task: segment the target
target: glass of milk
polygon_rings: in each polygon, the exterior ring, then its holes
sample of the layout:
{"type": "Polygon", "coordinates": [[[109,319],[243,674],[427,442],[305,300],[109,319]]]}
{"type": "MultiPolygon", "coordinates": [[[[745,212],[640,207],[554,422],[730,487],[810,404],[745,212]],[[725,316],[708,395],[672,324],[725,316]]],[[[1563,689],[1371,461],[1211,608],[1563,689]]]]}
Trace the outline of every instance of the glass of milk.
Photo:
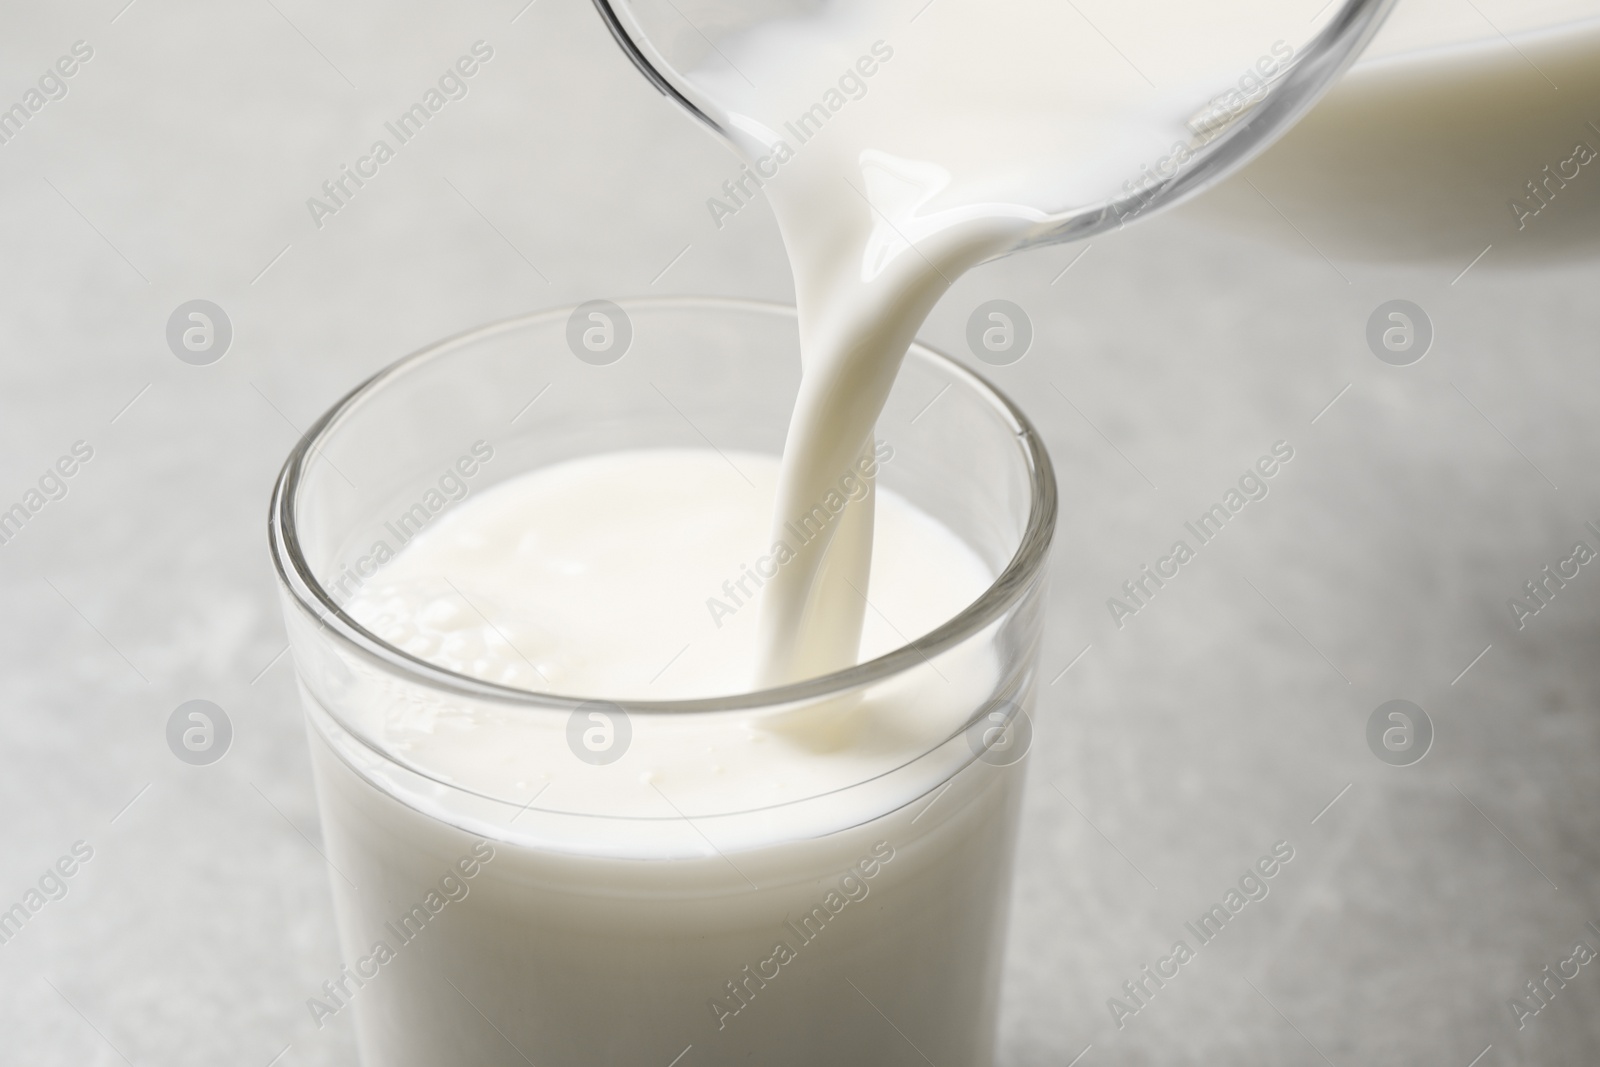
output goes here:
{"type": "Polygon", "coordinates": [[[764,691],[741,692],[721,667],[742,656],[755,612],[747,597],[764,570],[771,477],[800,380],[793,309],[711,299],[603,303],[514,319],[467,333],[399,361],[338,402],[294,450],[274,491],[270,533],[307,719],[345,967],[307,995],[317,1025],[353,1015],[365,1063],[387,1067],[534,1064],[990,1065],[1008,884],[1028,742],[1045,563],[1057,510],[1052,469],[1035,431],[1007,398],[948,358],[913,344],[873,431],[878,528],[860,663],[846,670],[764,691]],[[440,612],[458,619],[429,637],[431,606],[408,624],[384,614],[388,599],[421,580],[405,554],[427,542],[469,554],[496,536],[484,514],[515,504],[527,477],[599,470],[602,492],[528,513],[530,547],[512,538],[505,550],[545,558],[564,528],[579,552],[624,534],[612,561],[637,587],[590,603],[574,593],[519,615],[513,585],[442,551],[440,612]],[[537,627],[549,620],[565,634],[598,625],[591,662],[543,656],[537,627]],[[756,517],[751,553],[723,561],[707,548],[746,511],[756,517]]]}

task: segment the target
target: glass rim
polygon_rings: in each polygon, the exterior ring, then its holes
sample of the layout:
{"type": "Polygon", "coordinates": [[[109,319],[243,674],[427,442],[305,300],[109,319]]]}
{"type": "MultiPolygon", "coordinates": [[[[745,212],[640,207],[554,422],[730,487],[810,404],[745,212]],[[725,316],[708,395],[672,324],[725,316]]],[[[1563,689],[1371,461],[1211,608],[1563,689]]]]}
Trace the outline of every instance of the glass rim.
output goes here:
{"type": "MultiPolygon", "coordinates": [[[[602,702],[632,714],[678,714],[754,711],[826,699],[902,673],[963,642],[994,622],[1022,598],[1046,563],[1059,507],[1053,467],[1038,431],[1020,409],[991,382],[952,358],[915,340],[908,348],[966,385],[1011,426],[1029,481],[1028,516],[1017,548],[1005,567],[972,603],[931,631],[876,658],[836,671],[789,684],[716,697],[666,700],[615,700],[602,696],[575,696],[520,689],[455,672],[399,649],[370,632],[344,611],[314,574],[304,554],[298,532],[298,492],[310,462],[321,454],[320,445],[359,411],[368,398],[420,366],[474,342],[520,328],[567,318],[575,308],[561,307],[505,318],[451,335],[404,356],[365,379],[327,409],[292,448],[275,482],[268,515],[269,550],[279,581],[299,609],[337,638],[340,646],[407,680],[461,696],[536,710],[570,712],[581,705],[602,702]]],[[[794,306],[735,298],[678,296],[616,300],[626,310],[684,309],[752,313],[796,319],[794,306]]]]}

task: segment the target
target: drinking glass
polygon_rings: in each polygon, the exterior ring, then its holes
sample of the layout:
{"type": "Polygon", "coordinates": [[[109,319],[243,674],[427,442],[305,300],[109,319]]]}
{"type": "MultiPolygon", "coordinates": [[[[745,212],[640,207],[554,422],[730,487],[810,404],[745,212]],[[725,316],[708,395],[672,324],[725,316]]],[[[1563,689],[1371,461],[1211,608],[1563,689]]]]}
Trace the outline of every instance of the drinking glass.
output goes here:
{"type": "Polygon", "coordinates": [[[351,392],[317,422],[288,458],[272,498],[269,533],[306,716],[344,964],[312,998],[319,1024],[351,1012],[364,1062],[374,1067],[642,1064],[887,1065],[991,1063],[1009,879],[1029,737],[1046,558],[1056,516],[1055,476],[1034,428],[1005,397],[952,359],[913,345],[876,431],[894,453],[878,472],[882,485],[946,525],[998,576],[957,616],[889,653],[837,673],[765,691],[698,700],[618,701],[529,692],[450,672],[377,637],[342,606],[381,570],[409,515],[452,474],[473,493],[548,464],[625,449],[686,448],[778,454],[799,381],[794,310],[733,300],[665,299],[592,304],[490,324],[406,357],[351,392]],[[732,789],[711,800],[668,795],[646,773],[657,758],[715,775],[718,736],[820,737],[816,776],[767,784],[758,800],[732,789]],[[490,754],[501,773],[476,778],[448,759],[459,746],[490,754]]]}

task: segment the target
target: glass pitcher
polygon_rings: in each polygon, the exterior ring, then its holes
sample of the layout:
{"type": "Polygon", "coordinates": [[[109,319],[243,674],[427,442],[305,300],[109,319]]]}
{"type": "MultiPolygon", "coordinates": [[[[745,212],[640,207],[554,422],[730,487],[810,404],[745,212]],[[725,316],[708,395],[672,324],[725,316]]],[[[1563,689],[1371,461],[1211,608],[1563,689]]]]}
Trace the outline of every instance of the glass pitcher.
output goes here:
{"type": "MultiPolygon", "coordinates": [[[[1034,222],[1005,250],[1090,237],[1193,195],[1249,160],[1304,114],[1370,41],[1396,0],[1211,0],[1068,0],[1064,3],[991,0],[594,0],[619,45],[651,83],[732,145],[747,166],[725,192],[730,211],[840,125],[855,126],[849,150],[901,159],[956,170],[982,155],[981,208],[1025,212],[1034,222]],[[915,112],[914,93],[934,104],[925,122],[884,121],[915,112]]],[[[930,197],[922,213],[958,206],[953,198],[930,197]]]]}

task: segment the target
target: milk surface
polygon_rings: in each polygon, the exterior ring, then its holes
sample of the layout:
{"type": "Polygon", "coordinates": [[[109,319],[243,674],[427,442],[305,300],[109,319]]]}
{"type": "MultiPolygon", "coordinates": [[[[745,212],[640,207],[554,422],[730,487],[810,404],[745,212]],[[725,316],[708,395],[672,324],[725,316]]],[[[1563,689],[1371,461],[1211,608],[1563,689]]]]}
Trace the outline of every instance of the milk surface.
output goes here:
{"type": "MultiPolygon", "coordinates": [[[[351,616],[389,644],[449,669],[507,686],[603,700],[693,699],[748,692],[756,678],[758,569],[761,558],[779,467],[776,456],[664,449],[601,454],[522,474],[466,501],[417,536],[346,605],[351,616]]],[[[981,640],[850,699],[777,716],[735,713],[630,717],[627,757],[612,764],[586,765],[574,757],[563,717],[467,716],[416,705],[384,721],[385,741],[419,768],[515,806],[537,797],[537,812],[624,818],[722,814],[803,801],[874,778],[873,803],[881,812],[909,803],[973,756],[963,747],[914,776],[884,777],[957,735],[997,682],[995,652],[981,640]]],[[[891,491],[880,491],[871,580],[861,588],[872,607],[860,647],[869,658],[906,644],[960,613],[995,577],[974,552],[944,527],[891,491]]],[[[525,817],[502,831],[534,847],[663,858],[704,852],[704,842],[626,823],[583,826],[525,817]]],[[[859,813],[830,806],[797,808],[721,839],[721,847],[748,847],[835,831],[859,813]]]]}
{"type": "MultiPolygon", "coordinates": [[[[400,649],[456,671],[515,688],[610,700],[677,700],[745,693],[756,686],[758,598],[771,573],[787,567],[774,543],[800,544],[794,531],[767,536],[780,469],[777,457],[753,453],[663,449],[606,453],[528,472],[473,496],[422,532],[347,607],[372,632],[400,649]]],[[[863,581],[859,595],[872,603],[858,652],[868,660],[916,639],[962,611],[995,577],[977,556],[947,529],[892,491],[880,495],[870,581],[863,581]]],[[[844,507],[877,479],[856,473],[829,503],[844,507]]],[[[893,464],[893,445],[880,441],[870,469],[893,464]]]]}

